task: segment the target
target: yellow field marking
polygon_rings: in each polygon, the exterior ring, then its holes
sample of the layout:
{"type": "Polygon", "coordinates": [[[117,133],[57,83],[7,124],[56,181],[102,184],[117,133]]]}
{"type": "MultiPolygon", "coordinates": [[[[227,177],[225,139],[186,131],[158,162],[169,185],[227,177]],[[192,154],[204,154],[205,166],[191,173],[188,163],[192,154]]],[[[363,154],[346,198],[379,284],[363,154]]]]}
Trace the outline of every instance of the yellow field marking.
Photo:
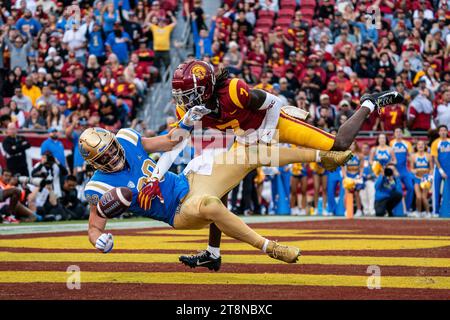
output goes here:
{"type": "MultiPolygon", "coordinates": [[[[335,286],[358,287],[367,287],[368,276],[315,275],[305,274],[254,274],[232,273],[201,273],[179,272],[85,272],[81,271],[81,283],[138,283],[161,284],[207,284],[228,285],[243,284],[254,285],[258,284],[263,285],[320,286],[335,287],[335,286]]],[[[380,284],[382,288],[409,288],[432,289],[450,289],[450,277],[416,277],[382,276],[380,284]]],[[[9,271],[11,272],[0,272],[0,283],[46,283],[50,282],[65,283],[69,275],[65,272],[31,271],[9,271]]]]}
{"type": "MultiPolygon", "coordinates": [[[[340,234],[345,232],[346,233],[351,233],[360,232],[360,230],[337,230],[315,229],[305,229],[301,230],[297,229],[278,229],[258,228],[254,228],[255,231],[262,235],[269,236],[294,236],[314,233],[336,233],[340,234]]],[[[167,229],[163,230],[154,230],[138,231],[138,234],[158,235],[159,234],[178,235],[182,236],[187,235],[208,236],[209,232],[209,229],[191,230],[184,230],[167,229]]]]}
{"type": "MultiPolygon", "coordinates": [[[[117,262],[122,263],[126,262],[149,263],[178,263],[178,258],[179,254],[168,254],[116,253],[112,252],[108,254],[102,254],[94,251],[91,253],[30,253],[0,252],[0,261],[17,262],[35,261],[44,262],[96,262],[100,263],[111,262],[117,262]]],[[[307,256],[300,256],[299,263],[303,264],[344,265],[369,265],[394,266],[433,267],[450,268],[450,258],[427,258],[405,257],[383,257],[361,256],[307,256]]],[[[237,254],[229,255],[225,253],[222,258],[225,263],[252,264],[285,264],[282,262],[270,258],[263,254],[247,255],[241,255],[237,254]]]]}
{"type": "MultiPolygon", "coordinates": [[[[395,250],[410,249],[433,248],[450,246],[450,240],[441,240],[399,239],[397,240],[389,239],[306,239],[302,240],[287,241],[282,243],[300,247],[303,251],[344,250],[395,250]]],[[[199,236],[174,237],[170,236],[119,236],[115,236],[115,248],[119,249],[140,250],[138,249],[187,250],[195,250],[203,248],[207,244],[207,239],[199,236]],[[201,240],[201,243],[189,242],[194,240],[201,240]]],[[[88,241],[87,236],[68,236],[66,237],[50,237],[18,239],[0,239],[0,247],[29,248],[62,249],[92,249],[92,245],[88,241]]],[[[249,251],[254,249],[250,245],[240,242],[235,242],[231,243],[225,243],[221,246],[223,250],[249,251]]]]}
{"type": "MultiPolygon", "coordinates": [[[[310,237],[333,238],[350,238],[359,239],[363,238],[372,239],[410,239],[433,240],[450,240],[450,236],[436,236],[392,235],[346,234],[342,232],[356,232],[358,231],[344,230],[306,230],[284,229],[255,229],[256,232],[267,237],[295,237],[306,238],[310,237]]],[[[209,230],[157,230],[153,231],[146,231],[138,232],[139,235],[161,235],[161,234],[170,236],[174,235],[179,236],[201,236],[208,237],[209,230]]],[[[226,240],[231,238],[224,236],[226,240]]]]}

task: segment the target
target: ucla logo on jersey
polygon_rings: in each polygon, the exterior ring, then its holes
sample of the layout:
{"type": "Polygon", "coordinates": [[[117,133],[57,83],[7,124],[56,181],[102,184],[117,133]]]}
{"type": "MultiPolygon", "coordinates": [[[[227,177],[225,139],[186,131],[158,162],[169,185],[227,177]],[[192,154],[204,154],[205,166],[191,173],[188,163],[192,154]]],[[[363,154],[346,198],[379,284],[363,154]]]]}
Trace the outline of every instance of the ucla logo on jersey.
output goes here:
{"type": "Polygon", "coordinates": [[[444,144],[446,145],[441,144],[439,148],[439,151],[442,152],[450,152],[450,144],[444,144]]]}
{"type": "Polygon", "coordinates": [[[423,157],[415,159],[417,160],[417,163],[421,163],[426,164],[428,163],[428,159],[426,157],[423,157]]]}
{"type": "Polygon", "coordinates": [[[407,148],[405,144],[402,143],[398,143],[393,146],[393,149],[396,154],[397,153],[407,152],[407,148]]]}

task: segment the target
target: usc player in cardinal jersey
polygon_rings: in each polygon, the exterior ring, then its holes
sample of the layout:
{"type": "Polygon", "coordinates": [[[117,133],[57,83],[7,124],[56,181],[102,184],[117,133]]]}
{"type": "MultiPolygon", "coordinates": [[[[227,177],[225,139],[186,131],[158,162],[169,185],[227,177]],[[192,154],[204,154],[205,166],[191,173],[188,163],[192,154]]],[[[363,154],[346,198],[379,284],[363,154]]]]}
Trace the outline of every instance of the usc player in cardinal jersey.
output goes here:
{"type": "MultiPolygon", "coordinates": [[[[359,131],[364,121],[370,113],[385,106],[403,102],[403,97],[398,92],[394,91],[363,95],[360,100],[361,106],[340,128],[335,136],[311,125],[303,121],[308,114],[302,110],[292,106],[283,106],[280,99],[272,94],[259,89],[252,89],[242,80],[236,78],[230,79],[226,71],[222,70],[216,75],[211,64],[198,60],[193,60],[179,65],[174,73],[172,81],[172,94],[177,104],[176,111],[177,116],[180,120],[187,111],[195,106],[202,106],[210,112],[202,116],[201,121],[202,128],[212,128],[224,131],[231,129],[235,132],[238,142],[249,144],[258,142],[269,143],[276,142],[287,143],[314,149],[329,151],[329,150],[342,151],[347,150],[359,131]]],[[[193,267],[200,265],[209,267],[208,263],[220,264],[219,246],[220,242],[220,230],[211,224],[210,235],[210,243],[208,250],[192,256],[183,256],[179,258],[183,263],[193,267]]]]}

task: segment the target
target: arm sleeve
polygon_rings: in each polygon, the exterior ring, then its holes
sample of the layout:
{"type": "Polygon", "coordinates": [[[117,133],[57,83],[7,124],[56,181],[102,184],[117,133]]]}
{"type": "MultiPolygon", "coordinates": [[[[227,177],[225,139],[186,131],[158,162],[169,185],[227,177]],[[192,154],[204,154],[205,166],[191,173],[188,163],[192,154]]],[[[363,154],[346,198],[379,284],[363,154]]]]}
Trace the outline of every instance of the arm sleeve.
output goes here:
{"type": "Polygon", "coordinates": [[[189,138],[185,138],[184,140],[180,142],[170,151],[166,152],[161,156],[156,165],[154,169],[152,174],[152,178],[156,178],[156,179],[160,180],[169,169],[175,160],[178,156],[183,150],[186,146],[189,138]]]}

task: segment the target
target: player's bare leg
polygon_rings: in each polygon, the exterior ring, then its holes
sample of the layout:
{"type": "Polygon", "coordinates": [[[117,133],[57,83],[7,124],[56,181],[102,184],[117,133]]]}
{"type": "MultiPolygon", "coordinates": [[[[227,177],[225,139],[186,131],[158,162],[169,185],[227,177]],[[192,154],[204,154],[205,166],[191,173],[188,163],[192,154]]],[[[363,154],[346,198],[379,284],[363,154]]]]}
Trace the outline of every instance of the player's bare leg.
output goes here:
{"type": "Polygon", "coordinates": [[[388,105],[395,104],[403,102],[404,99],[402,95],[395,91],[388,91],[384,92],[371,94],[366,94],[361,97],[360,101],[361,107],[340,127],[336,135],[334,144],[331,150],[336,150],[340,151],[347,150],[356,137],[361,127],[368,115],[376,109],[382,108],[388,105]]]}

